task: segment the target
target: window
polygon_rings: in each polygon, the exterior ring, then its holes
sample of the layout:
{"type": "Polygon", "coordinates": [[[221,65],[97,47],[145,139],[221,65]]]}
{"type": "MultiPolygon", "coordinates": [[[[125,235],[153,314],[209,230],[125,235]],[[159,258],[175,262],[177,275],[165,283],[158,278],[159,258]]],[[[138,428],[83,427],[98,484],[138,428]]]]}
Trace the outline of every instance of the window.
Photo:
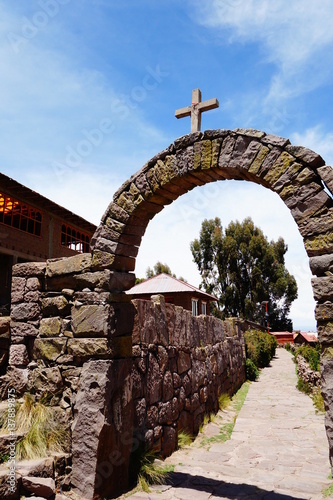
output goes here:
{"type": "Polygon", "coordinates": [[[61,237],[61,245],[65,246],[75,251],[82,253],[88,253],[90,250],[90,237],[82,232],[71,227],[65,224],[62,224],[61,237]]]}
{"type": "Polygon", "coordinates": [[[192,299],[192,315],[194,316],[198,316],[198,299],[192,299]]]}
{"type": "Polygon", "coordinates": [[[41,211],[19,201],[10,196],[0,193],[0,223],[4,224],[36,236],[41,236],[42,215],[41,211]]]}
{"type": "Polygon", "coordinates": [[[202,302],[201,305],[201,314],[203,315],[207,315],[207,304],[206,302],[202,302]]]}

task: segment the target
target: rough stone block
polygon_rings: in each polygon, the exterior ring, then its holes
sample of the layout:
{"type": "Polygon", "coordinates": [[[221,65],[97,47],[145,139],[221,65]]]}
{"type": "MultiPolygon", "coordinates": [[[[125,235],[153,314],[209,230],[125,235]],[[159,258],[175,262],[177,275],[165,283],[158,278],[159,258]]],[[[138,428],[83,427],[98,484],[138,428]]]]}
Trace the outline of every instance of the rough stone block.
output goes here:
{"type": "Polygon", "coordinates": [[[10,325],[10,317],[3,316],[5,317],[0,317],[0,335],[9,331],[10,325]]]}
{"type": "Polygon", "coordinates": [[[332,253],[330,254],[329,254],[318,256],[311,257],[309,261],[311,270],[314,275],[321,276],[325,275],[325,273],[329,271],[333,271],[333,253],[332,253]]]}
{"type": "Polygon", "coordinates": [[[29,277],[34,277],[43,278],[45,273],[46,267],[46,262],[25,262],[27,263],[22,263],[14,265],[12,269],[12,277],[18,276],[22,277],[26,279],[29,277]]]}
{"type": "Polygon", "coordinates": [[[131,361],[107,361],[98,360],[88,362],[83,366],[75,408],[75,417],[73,427],[73,460],[72,483],[76,492],[80,498],[94,498],[117,497],[128,488],[128,480],[129,460],[132,446],[133,426],[133,402],[131,390],[131,361]]]}
{"type": "Polygon", "coordinates": [[[10,347],[9,354],[9,365],[14,366],[24,366],[28,365],[29,361],[29,358],[27,348],[24,344],[19,344],[15,345],[11,345],[10,347]]]}
{"type": "Polygon", "coordinates": [[[68,354],[79,358],[84,361],[90,358],[99,358],[112,357],[112,352],[107,339],[103,338],[83,338],[79,339],[68,339],[67,350],[68,354]]]}
{"type": "Polygon", "coordinates": [[[309,256],[322,255],[333,252],[333,233],[330,231],[326,233],[304,238],[304,243],[306,251],[309,256]]]}
{"type": "Polygon", "coordinates": [[[46,498],[50,498],[55,492],[55,481],[51,478],[44,478],[29,476],[22,476],[22,485],[24,489],[28,492],[33,494],[38,497],[46,498]]]}
{"type": "Polygon", "coordinates": [[[67,316],[70,312],[71,307],[69,301],[62,295],[54,297],[49,297],[43,298],[41,302],[42,304],[42,310],[43,316],[67,316]]]}
{"type": "Polygon", "coordinates": [[[27,302],[25,303],[13,304],[11,310],[11,319],[14,321],[29,321],[38,319],[41,312],[38,304],[34,302],[35,303],[31,303],[27,302]]]}
{"type": "Polygon", "coordinates": [[[12,303],[23,302],[24,298],[25,288],[27,280],[25,278],[19,277],[15,277],[15,275],[12,279],[11,297],[11,301],[12,303]]]}
{"type": "Polygon", "coordinates": [[[56,276],[60,276],[68,274],[76,274],[82,272],[86,272],[90,270],[92,263],[92,259],[91,254],[80,254],[75,256],[58,259],[51,259],[47,261],[46,266],[46,276],[50,278],[56,276]]]}
{"type": "Polygon", "coordinates": [[[316,153],[313,151],[307,148],[300,146],[287,145],[285,149],[296,158],[303,161],[305,163],[309,166],[313,168],[318,167],[325,164],[325,163],[321,156],[316,153]]]}
{"type": "Polygon", "coordinates": [[[33,325],[29,323],[11,321],[10,327],[11,331],[11,335],[12,339],[14,338],[31,337],[33,338],[38,336],[39,332],[37,328],[33,325]]]}
{"type": "Polygon", "coordinates": [[[43,359],[47,361],[56,361],[60,355],[65,353],[66,345],[67,341],[65,338],[39,339],[37,337],[34,341],[32,352],[33,359],[43,359]]]}
{"type": "Polygon", "coordinates": [[[308,198],[303,202],[298,203],[295,207],[291,209],[291,213],[297,223],[299,223],[305,219],[312,216],[316,214],[318,210],[322,209],[324,206],[329,204],[331,199],[325,192],[324,190],[318,192],[315,196],[308,198]]]}
{"type": "Polygon", "coordinates": [[[64,332],[63,324],[63,320],[59,317],[56,317],[52,318],[45,318],[40,321],[39,334],[42,337],[55,337],[61,335],[59,334],[64,332]]]}
{"type": "Polygon", "coordinates": [[[59,368],[55,366],[56,367],[44,368],[37,368],[33,370],[29,373],[28,382],[28,388],[32,393],[36,394],[40,397],[56,396],[62,393],[63,389],[63,380],[59,368]]]}
{"type": "Polygon", "coordinates": [[[71,321],[72,331],[75,337],[90,337],[107,336],[110,330],[110,322],[114,312],[110,305],[85,305],[77,307],[77,306],[72,307],[71,321]]]}
{"type": "Polygon", "coordinates": [[[333,302],[325,301],[327,302],[325,302],[321,304],[317,304],[315,310],[315,318],[317,321],[333,319],[333,302]]]}
{"type": "Polygon", "coordinates": [[[311,280],[315,300],[319,302],[329,301],[333,301],[333,276],[326,276],[322,277],[316,277],[311,280]]]}
{"type": "Polygon", "coordinates": [[[191,367],[191,358],[189,354],[179,350],[177,363],[178,371],[178,372],[180,375],[184,373],[190,369],[191,367]]]}

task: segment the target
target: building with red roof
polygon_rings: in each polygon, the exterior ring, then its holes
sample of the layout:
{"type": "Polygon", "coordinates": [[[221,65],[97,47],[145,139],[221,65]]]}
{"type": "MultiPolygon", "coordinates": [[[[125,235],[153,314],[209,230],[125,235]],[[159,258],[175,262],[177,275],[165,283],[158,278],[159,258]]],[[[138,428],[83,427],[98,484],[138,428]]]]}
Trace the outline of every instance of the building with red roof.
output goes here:
{"type": "Polygon", "coordinates": [[[210,302],[217,302],[217,298],[197,288],[192,285],[167,274],[162,273],[136,285],[126,292],[128,295],[132,295],[136,299],[144,299],[149,300],[151,296],[160,294],[163,295],[166,303],[171,303],[191,311],[194,316],[197,316],[201,314],[210,315],[210,302]]]}

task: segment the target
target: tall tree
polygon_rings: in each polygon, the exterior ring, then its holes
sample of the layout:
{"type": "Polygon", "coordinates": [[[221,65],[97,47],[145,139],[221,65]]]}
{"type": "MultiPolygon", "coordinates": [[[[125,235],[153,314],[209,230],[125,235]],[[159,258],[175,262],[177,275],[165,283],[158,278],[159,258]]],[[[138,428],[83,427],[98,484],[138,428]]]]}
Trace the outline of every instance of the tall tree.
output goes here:
{"type": "Polygon", "coordinates": [[[241,223],[237,222],[231,222],[224,231],[219,218],[203,221],[199,237],[190,244],[194,262],[197,264],[202,280],[201,286],[208,292],[215,295],[219,300],[219,306],[217,314],[223,317],[231,316],[244,318],[262,323],[263,315],[263,302],[268,300],[268,316],[270,328],[274,330],[292,330],[292,321],[288,317],[291,304],[297,297],[297,286],[295,278],[291,275],[285,267],[284,256],[287,250],[287,246],[281,236],[276,242],[268,240],[260,228],[256,227],[251,218],[247,218],[241,223]]]}
{"type": "Polygon", "coordinates": [[[153,269],[149,267],[147,268],[146,273],[146,277],[149,278],[160,274],[163,273],[176,277],[176,275],[172,273],[171,268],[166,264],[164,264],[159,261],[153,266],[153,269]]]}

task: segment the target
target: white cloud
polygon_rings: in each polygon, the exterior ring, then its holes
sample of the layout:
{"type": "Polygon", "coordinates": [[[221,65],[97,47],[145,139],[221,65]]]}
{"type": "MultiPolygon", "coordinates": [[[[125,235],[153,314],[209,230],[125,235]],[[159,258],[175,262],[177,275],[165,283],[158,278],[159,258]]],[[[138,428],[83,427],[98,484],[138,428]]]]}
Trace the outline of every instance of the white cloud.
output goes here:
{"type": "Polygon", "coordinates": [[[298,285],[299,297],[293,304],[291,314],[295,329],[311,330],[315,328],[314,311],[314,304],[311,285],[311,274],[302,239],[295,223],[288,209],[276,194],[258,185],[249,182],[229,181],[223,181],[196,188],[168,206],[150,222],[142,242],[137,260],[136,273],[138,277],[144,277],[148,266],[152,267],[158,260],[168,264],[176,275],[185,277],[191,283],[198,286],[201,280],[196,266],[192,261],[192,256],[189,243],[198,237],[203,219],[208,218],[220,217],[223,227],[227,226],[232,219],[241,221],[246,217],[251,216],[255,224],[261,228],[269,240],[277,240],[279,236],[283,237],[288,246],[288,251],[286,255],[286,267],[295,277],[298,285]]]}
{"type": "Polygon", "coordinates": [[[333,132],[324,132],[322,125],[316,125],[316,126],[306,129],[303,133],[295,132],[291,137],[293,144],[298,145],[306,145],[306,146],[322,156],[326,163],[333,166],[333,132]]]}
{"type": "Polygon", "coordinates": [[[291,2],[284,0],[226,0],[208,0],[204,2],[196,1],[196,21],[208,27],[222,30],[224,40],[227,34],[230,43],[241,42],[253,42],[258,44],[261,61],[276,64],[277,72],[273,75],[270,88],[265,103],[268,109],[273,104],[314,89],[319,86],[330,77],[329,68],[332,61],[332,55],[333,33],[331,25],[333,14],[333,3],[329,0],[323,0],[317,3],[310,0],[295,0],[291,2]]]}

